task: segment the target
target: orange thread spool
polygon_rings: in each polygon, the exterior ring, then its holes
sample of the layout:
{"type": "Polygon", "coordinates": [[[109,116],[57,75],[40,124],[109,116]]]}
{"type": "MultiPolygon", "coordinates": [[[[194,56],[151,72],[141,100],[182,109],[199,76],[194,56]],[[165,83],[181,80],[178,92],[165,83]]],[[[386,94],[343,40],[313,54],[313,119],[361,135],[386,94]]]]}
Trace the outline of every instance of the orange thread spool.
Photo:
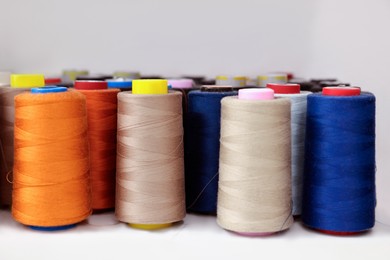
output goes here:
{"type": "Polygon", "coordinates": [[[45,227],[52,227],[70,225],[83,221],[91,214],[89,176],[89,154],[87,134],[87,121],[85,96],[75,91],[65,91],[67,92],[41,94],[23,93],[15,96],[14,169],[13,196],[12,213],[14,219],[26,225],[45,227]]]}
{"type": "Polygon", "coordinates": [[[102,210],[113,209],[115,206],[115,191],[116,157],[116,140],[117,118],[117,94],[121,91],[118,89],[100,89],[96,90],[77,90],[85,95],[86,99],[88,120],[88,136],[90,148],[91,167],[90,172],[90,178],[92,193],[92,210],[102,210]]]}

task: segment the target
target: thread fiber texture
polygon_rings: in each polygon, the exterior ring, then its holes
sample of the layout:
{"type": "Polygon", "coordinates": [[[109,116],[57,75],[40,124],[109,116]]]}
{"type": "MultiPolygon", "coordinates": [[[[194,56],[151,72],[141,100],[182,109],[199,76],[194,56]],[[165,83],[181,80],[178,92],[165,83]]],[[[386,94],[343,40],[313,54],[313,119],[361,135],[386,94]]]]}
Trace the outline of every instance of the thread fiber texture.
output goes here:
{"type": "Polygon", "coordinates": [[[14,97],[19,94],[28,91],[29,89],[16,88],[4,87],[0,87],[0,140],[1,158],[2,158],[0,162],[1,166],[0,171],[0,206],[10,206],[12,202],[12,183],[13,175],[14,149],[14,118],[15,114],[14,97]]]}
{"type": "Polygon", "coordinates": [[[320,94],[308,95],[308,104],[306,140],[304,186],[302,219],[304,224],[316,229],[339,232],[357,232],[367,230],[374,226],[375,218],[375,206],[376,202],[375,187],[375,96],[370,93],[363,93],[359,96],[324,96],[320,94]]]}
{"type": "Polygon", "coordinates": [[[222,100],[221,123],[221,148],[220,153],[217,221],[220,226],[228,230],[239,232],[275,232],[284,230],[290,227],[293,222],[291,211],[291,169],[290,100],[280,98],[272,100],[240,100],[236,97],[227,97],[222,100]]]}
{"type": "Polygon", "coordinates": [[[289,98],[291,102],[291,157],[292,189],[293,211],[294,216],[301,214],[302,208],[303,177],[304,171],[304,162],[305,140],[306,121],[307,101],[307,96],[312,92],[301,91],[300,94],[275,94],[275,97],[280,97],[289,98]]]}
{"type": "Polygon", "coordinates": [[[90,173],[90,177],[92,197],[92,209],[97,210],[115,208],[115,191],[116,153],[117,107],[117,95],[120,89],[104,89],[102,90],[79,90],[86,98],[88,125],[88,135],[90,150],[90,158],[91,162],[90,173]]]}
{"type": "Polygon", "coordinates": [[[168,94],[160,95],[133,94],[129,92],[122,92],[118,94],[118,121],[117,144],[117,180],[116,215],[119,221],[136,224],[155,224],[172,223],[182,220],[185,216],[184,177],[183,129],[182,120],[182,94],[171,90],[168,94]]]}
{"type": "Polygon", "coordinates": [[[202,213],[216,213],[218,183],[219,151],[221,100],[225,96],[237,95],[237,92],[230,91],[224,92],[203,92],[198,90],[189,92],[189,100],[186,120],[185,135],[186,187],[186,196],[187,210],[202,213]]]}
{"type": "Polygon", "coordinates": [[[61,93],[35,94],[27,93],[18,94],[15,98],[15,115],[14,172],[12,214],[15,220],[26,225],[41,226],[62,226],[77,223],[87,218],[91,214],[90,199],[89,172],[89,155],[87,133],[87,118],[85,104],[85,97],[80,93],[73,91],[69,91],[61,93]]]}

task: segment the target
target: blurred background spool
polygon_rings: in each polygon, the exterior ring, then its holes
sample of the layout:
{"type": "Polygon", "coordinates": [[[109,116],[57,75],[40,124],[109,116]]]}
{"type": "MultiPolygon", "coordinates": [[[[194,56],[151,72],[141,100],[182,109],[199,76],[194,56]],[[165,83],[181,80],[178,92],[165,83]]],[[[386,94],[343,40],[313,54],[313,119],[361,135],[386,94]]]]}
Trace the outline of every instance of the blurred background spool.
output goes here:
{"type": "Polygon", "coordinates": [[[308,96],[304,184],[302,222],[307,226],[328,233],[338,235],[346,235],[371,229],[375,222],[375,207],[376,203],[375,186],[375,96],[370,93],[360,92],[360,88],[346,87],[323,88],[322,94],[313,94],[308,96]]]}
{"type": "Polygon", "coordinates": [[[301,214],[302,204],[303,178],[304,170],[304,154],[306,121],[307,101],[307,95],[311,94],[311,92],[305,91],[300,91],[300,84],[286,84],[268,83],[266,87],[273,89],[276,97],[289,98],[291,102],[291,162],[292,184],[292,193],[293,209],[292,211],[294,216],[298,216],[301,214]]]}
{"type": "Polygon", "coordinates": [[[247,79],[249,78],[242,76],[227,76],[219,75],[221,76],[217,76],[216,79],[215,85],[230,86],[231,86],[234,88],[239,87],[243,87],[247,85],[247,79]]]}
{"type": "Polygon", "coordinates": [[[11,87],[7,86],[0,86],[0,132],[1,158],[0,165],[1,163],[0,180],[0,206],[10,206],[12,202],[12,187],[14,155],[14,120],[15,114],[14,97],[19,94],[28,91],[33,87],[42,87],[45,83],[43,74],[8,74],[8,84],[11,83],[11,87]]]}
{"type": "Polygon", "coordinates": [[[132,89],[132,79],[126,78],[117,78],[115,79],[108,79],[106,80],[108,89],[109,88],[116,88],[121,90],[122,91],[127,91],[132,89]]]}
{"type": "Polygon", "coordinates": [[[85,75],[89,75],[89,71],[87,70],[63,70],[62,75],[62,82],[67,83],[73,83],[79,75],[80,76],[85,75]]]}
{"type": "Polygon", "coordinates": [[[86,219],[91,212],[90,201],[89,170],[89,155],[87,135],[87,118],[85,106],[85,97],[80,93],[73,91],[69,91],[64,87],[57,87],[53,88],[32,88],[31,93],[27,92],[15,96],[15,146],[12,215],[15,220],[34,229],[50,231],[67,229],[86,219]]]}
{"type": "Polygon", "coordinates": [[[107,89],[107,82],[103,81],[82,81],[76,80],[74,87],[77,91],[81,92],[86,98],[86,104],[88,123],[88,137],[90,149],[90,157],[91,163],[90,172],[90,176],[92,200],[91,206],[95,213],[114,209],[115,205],[115,190],[116,156],[117,105],[117,95],[120,89],[107,89]]]}
{"type": "Polygon", "coordinates": [[[198,88],[195,87],[195,82],[191,79],[186,79],[182,78],[184,79],[168,79],[168,86],[169,84],[172,88],[172,90],[175,90],[181,92],[183,96],[182,104],[183,110],[183,121],[185,121],[185,117],[187,112],[188,100],[188,93],[193,90],[198,88]]]}
{"type": "Polygon", "coordinates": [[[222,228],[245,235],[255,236],[260,235],[267,235],[288,229],[293,223],[291,203],[291,174],[290,99],[280,98],[273,99],[273,89],[242,89],[237,96],[223,98],[221,102],[221,128],[219,170],[219,179],[217,213],[217,222],[222,228]]]}
{"type": "Polygon", "coordinates": [[[76,76],[76,80],[91,81],[104,81],[109,79],[113,79],[113,77],[112,75],[98,74],[89,74],[87,75],[78,75],[76,76]]]}
{"type": "Polygon", "coordinates": [[[118,94],[117,171],[116,215],[119,220],[126,223],[135,228],[150,230],[168,227],[173,223],[183,220],[185,216],[184,177],[183,129],[182,120],[182,97],[181,93],[173,91],[168,92],[167,80],[150,79],[152,80],[133,80],[133,92],[126,91],[118,94]]]}
{"type": "Polygon", "coordinates": [[[45,80],[45,86],[49,86],[60,85],[62,84],[62,79],[59,77],[49,77],[45,76],[44,82],[45,80]]]}
{"type": "Polygon", "coordinates": [[[5,86],[9,86],[10,84],[10,79],[11,73],[7,71],[0,71],[0,87],[5,86]]]}
{"type": "Polygon", "coordinates": [[[113,74],[113,78],[116,79],[120,78],[127,79],[138,79],[142,76],[141,75],[138,71],[115,71],[113,74]]]}
{"type": "Polygon", "coordinates": [[[283,84],[287,83],[288,79],[287,74],[283,73],[278,74],[274,73],[269,73],[271,74],[266,74],[257,76],[257,86],[260,87],[267,87],[265,86],[269,83],[276,83],[283,84]]]}
{"type": "Polygon", "coordinates": [[[184,75],[180,78],[185,79],[189,79],[193,80],[195,86],[193,87],[198,87],[202,85],[203,81],[205,80],[205,76],[199,75],[184,75]]]}
{"type": "Polygon", "coordinates": [[[215,214],[217,206],[218,174],[220,123],[221,99],[227,96],[237,95],[237,92],[233,90],[231,86],[217,86],[202,86],[201,90],[195,90],[190,92],[188,96],[188,110],[185,128],[185,162],[186,184],[186,203],[187,211],[206,214],[215,214]]]}

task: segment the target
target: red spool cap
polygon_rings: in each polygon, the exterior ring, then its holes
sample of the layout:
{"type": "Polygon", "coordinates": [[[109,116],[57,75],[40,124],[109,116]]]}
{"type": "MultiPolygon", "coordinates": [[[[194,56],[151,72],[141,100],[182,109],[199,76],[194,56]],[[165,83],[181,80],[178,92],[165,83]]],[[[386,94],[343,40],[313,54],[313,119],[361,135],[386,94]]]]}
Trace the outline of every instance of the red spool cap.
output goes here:
{"type": "Polygon", "coordinates": [[[74,88],[80,90],[95,90],[104,89],[108,89],[108,85],[106,81],[98,81],[76,80],[74,84],[74,88]]]}
{"type": "Polygon", "coordinates": [[[61,83],[61,78],[45,78],[45,85],[53,85],[61,83]]]}
{"type": "Polygon", "coordinates": [[[329,96],[356,96],[360,95],[361,91],[362,90],[358,87],[324,87],[322,90],[322,95],[329,96]]]}
{"type": "Polygon", "coordinates": [[[285,84],[272,83],[268,83],[266,88],[270,88],[274,90],[275,94],[299,94],[300,92],[300,85],[298,84],[293,84],[289,83],[285,84]]]}

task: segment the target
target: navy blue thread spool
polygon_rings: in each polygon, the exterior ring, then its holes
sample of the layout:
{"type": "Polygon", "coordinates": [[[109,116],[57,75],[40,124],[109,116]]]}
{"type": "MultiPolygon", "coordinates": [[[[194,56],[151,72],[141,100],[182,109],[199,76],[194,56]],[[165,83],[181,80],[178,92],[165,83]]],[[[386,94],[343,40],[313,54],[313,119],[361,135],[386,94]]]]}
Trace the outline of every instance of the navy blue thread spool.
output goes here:
{"type": "Polygon", "coordinates": [[[221,104],[222,97],[237,95],[237,91],[232,91],[232,86],[204,86],[199,90],[191,91],[188,96],[188,110],[185,128],[185,163],[186,185],[186,201],[187,211],[206,214],[215,214],[216,210],[218,183],[219,151],[220,124],[221,104]]]}
{"type": "MultiPolygon", "coordinates": [[[[73,224],[64,225],[56,226],[42,226],[28,225],[31,229],[41,231],[60,231],[70,229],[76,227],[77,223],[73,223],[73,224]]],[[[66,87],[50,86],[50,87],[46,86],[47,87],[37,88],[32,88],[31,91],[32,94],[42,94],[55,93],[66,92],[67,88],[66,87]]]]}
{"type": "Polygon", "coordinates": [[[376,203],[375,186],[375,95],[365,92],[360,93],[360,88],[338,87],[324,88],[322,94],[313,94],[308,96],[308,106],[306,136],[304,188],[303,197],[302,222],[307,226],[329,234],[340,235],[347,235],[365,231],[371,229],[375,222],[375,207],[376,203]]]}

